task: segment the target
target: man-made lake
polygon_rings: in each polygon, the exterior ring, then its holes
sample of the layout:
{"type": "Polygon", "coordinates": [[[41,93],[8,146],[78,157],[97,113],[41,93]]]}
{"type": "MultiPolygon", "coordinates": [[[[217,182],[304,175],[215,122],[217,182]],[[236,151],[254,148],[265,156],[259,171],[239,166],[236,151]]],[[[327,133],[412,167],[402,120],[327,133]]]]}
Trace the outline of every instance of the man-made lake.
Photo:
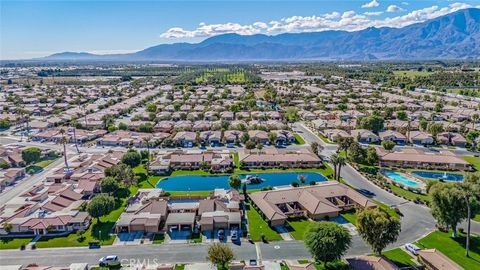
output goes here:
{"type": "MultiPolygon", "coordinates": [[[[157,183],[157,187],[167,191],[210,191],[217,188],[230,189],[229,180],[230,175],[210,175],[206,176],[190,175],[183,176],[176,176],[165,178],[157,183]]],[[[249,174],[252,175],[261,177],[264,181],[258,184],[248,184],[247,189],[260,189],[264,187],[271,186],[273,187],[290,185],[294,181],[300,184],[299,178],[300,174],[306,178],[305,185],[309,185],[310,181],[321,182],[327,181],[326,177],[319,173],[311,172],[282,172],[278,173],[265,173],[249,174]]],[[[239,174],[240,178],[244,180],[248,174],[239,174]]]]}
{"type": "Polygon", "coordinates": [[[438,172],[418,171],[413,171],[412,174],[419,177],[431,179],[435,180],[454,181],[456,182],[464,180],[464,176],[462,174],[446,173],[438,172]]]}

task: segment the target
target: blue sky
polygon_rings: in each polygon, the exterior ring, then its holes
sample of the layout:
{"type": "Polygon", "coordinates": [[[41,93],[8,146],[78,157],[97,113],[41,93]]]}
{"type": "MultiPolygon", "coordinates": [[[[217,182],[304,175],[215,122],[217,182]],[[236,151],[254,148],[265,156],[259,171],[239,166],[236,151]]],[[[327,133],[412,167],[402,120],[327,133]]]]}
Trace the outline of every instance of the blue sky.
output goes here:
{"type": "Polygon", "coordinates": [[[162,43],[187,42],[197,42],[214,35],[233,32],[241,34],[275,34],[289,32],[321,31],[334,29],[352,31],[359,30],[371,26],[382,26],[399,27],[437,17],[465,7],[480,7],[480,0],[451,1],[413,0],[392,1],[384,0],[368,0],[330,1],[326,0],[294,1],[236,1],[232,0],[216,1],[95,1],[84,1],[0,0],[0,59],[27,59],[64,51],[83,51],[97,53],[121,53],[139,50],[162,43]]]}

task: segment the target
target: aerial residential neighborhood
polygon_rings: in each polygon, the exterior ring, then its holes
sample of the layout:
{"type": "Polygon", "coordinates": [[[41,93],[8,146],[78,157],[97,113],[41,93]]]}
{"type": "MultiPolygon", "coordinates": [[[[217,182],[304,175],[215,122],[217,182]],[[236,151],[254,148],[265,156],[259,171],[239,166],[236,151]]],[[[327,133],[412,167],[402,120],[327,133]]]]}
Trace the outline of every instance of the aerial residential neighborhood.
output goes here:
{"type": "Polygon", "coordinates": [[[186,270],[398,270],[480,270],[480,6],[473,0],[456,3],[448,1],[260,1],[71,1],[4,1],[0,6],[0,270],[94,270],[127,269],[186,270]]]}

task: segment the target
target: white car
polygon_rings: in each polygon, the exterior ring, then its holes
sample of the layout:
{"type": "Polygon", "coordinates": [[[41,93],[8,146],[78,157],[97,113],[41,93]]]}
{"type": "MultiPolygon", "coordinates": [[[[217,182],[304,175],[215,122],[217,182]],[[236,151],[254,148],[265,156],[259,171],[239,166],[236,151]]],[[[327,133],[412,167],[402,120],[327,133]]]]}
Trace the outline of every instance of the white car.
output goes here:
{"type": "Polygon", "coordinates": [[[420,250],[422,250],[417,246],[413,244],[409,243],[407,244],[405,244],[405,249],[407,250],[414,255],[417,255],[417,252],[420,250]]]}
{"type": "Polygon", "coordinates": [[[111,255],[103,257],[99,260],[99,266],[103,267],[104,266],[109,266],[111,264],[119,262],[119,260],[118,256],[114,255],[111,255]]]}

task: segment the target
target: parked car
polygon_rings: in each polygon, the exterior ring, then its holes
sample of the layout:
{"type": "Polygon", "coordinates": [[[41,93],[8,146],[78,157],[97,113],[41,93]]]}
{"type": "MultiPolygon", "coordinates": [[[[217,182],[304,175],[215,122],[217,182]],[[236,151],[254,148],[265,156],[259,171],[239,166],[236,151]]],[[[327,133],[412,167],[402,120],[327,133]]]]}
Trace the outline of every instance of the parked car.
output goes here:
{"type": "Polygon", "coordinates": [[[99,266],[102,267],[113,265],[119,263],[119,260],[118,256],[114,255],[111,255],[103,257],[99,260],[99,266]]]}
{"type": "Polygon", "coordinates": [[[252,259],[249,261],[249,265],[252,266],[256,266],[257,264],[257,260],[256,259],[252,259]]]}
{"type": "Polygon", "coordinates": [[[220,241],[223,241],[225,238],[225,231],[221,229],[218,231],[218,237],[220,241]]]}
{"type": "Polygon", "coordinates": [[[417,255],[417,253],[420,249],[419,247],[413,244],[409,243],[408,243],[406,244],[405,245],[405,249],[407,250],[414,255],[417,255]]]}

